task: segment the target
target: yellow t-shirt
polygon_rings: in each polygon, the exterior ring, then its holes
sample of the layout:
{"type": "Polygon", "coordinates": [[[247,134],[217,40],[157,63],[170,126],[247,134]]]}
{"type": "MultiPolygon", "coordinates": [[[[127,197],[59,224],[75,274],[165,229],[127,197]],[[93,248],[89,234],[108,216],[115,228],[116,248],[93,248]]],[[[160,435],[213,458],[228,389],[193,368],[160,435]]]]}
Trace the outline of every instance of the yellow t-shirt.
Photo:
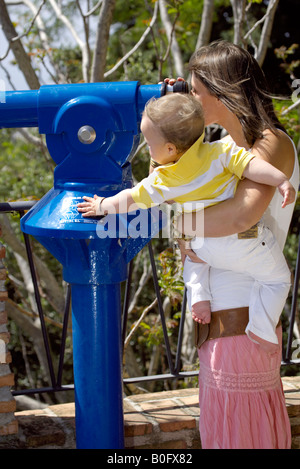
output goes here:
{"type": "Polygon", "coordinates": [[[191,202],[202,202],[201,208],[216,204],[233,196],[238,182],[242,177],[244,170],[254,155],[242,148],[220,141],[209,143],[203,143],[203,134],[181,157],[176,163],[157,167],[153,172],[134,187],[131,194],[135,202],[142,208],[149,208],[167,201],[173,201],[181,205],[184,211],[197,210],[197,206],[191,202]]]}

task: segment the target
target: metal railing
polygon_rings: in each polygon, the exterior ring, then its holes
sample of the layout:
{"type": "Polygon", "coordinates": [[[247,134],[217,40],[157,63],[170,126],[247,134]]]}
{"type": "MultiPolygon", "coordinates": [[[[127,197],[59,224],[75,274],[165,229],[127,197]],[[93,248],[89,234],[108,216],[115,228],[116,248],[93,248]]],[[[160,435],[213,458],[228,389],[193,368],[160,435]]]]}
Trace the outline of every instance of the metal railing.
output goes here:
{"type": "MultiPolygon", "coordinates": [[[[38,284],[37,278],[30,241],[28,234],[23,233],[27,256],[32,279],[37,307],[48,365],[51,383],[46,387],[31,389],[15,390],[11,391],[13,395],[25,395],[63,391],[74,389],[74,384],[64,385],[62,383],[64,360],[71,299],[71,288],[68,284],[63,320],[62,332],[57,372],[55,373],[45,321],[38,284]]],[[[186,378],[198,375],[198,370],[190,371],[181,371],[181,354],[185,320],[186,306],[186,295],[185,290],[183,297],[181,315],[179,326],[177,348],[175,359],[173,359],[170,344],[160,290],[153,250],[151,242],[148,242],[148,248],[153,277],[154,286],[157,299],[157,303],[163,331],[164,343],[169,370],[169,373],[149,376],[142,376],[125,378],[123,382],[127,384],[134,383],[139,383],[147,381],[186,378]]],[[[300,365],[300,359],[292,359],[293,332],[294,324],[296,318],[300,272],[300,242],[298,242],[298,251],[293,284],[291,308],[286,348],[282,358],[282,365],[300,365]]],[[[132,273],[132,261],[128,267],[128,277],[126,284],[123,306],[122,329],[122,339],[124,344],[126,332],[126,326],[128,317],[129,295],[132,273]]],[[[21,218],[37,201],[24,202],[6,203],[0,203],[0,212],[18,212],[21,218]]]]}

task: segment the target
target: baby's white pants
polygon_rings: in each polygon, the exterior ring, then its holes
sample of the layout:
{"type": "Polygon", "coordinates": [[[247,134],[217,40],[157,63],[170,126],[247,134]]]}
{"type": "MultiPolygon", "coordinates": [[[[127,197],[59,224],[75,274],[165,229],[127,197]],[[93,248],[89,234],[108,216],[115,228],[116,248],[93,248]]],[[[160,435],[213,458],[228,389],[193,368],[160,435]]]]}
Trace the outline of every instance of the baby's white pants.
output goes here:
{"type": "Polygon", "coordinates": [[[238,235],[216,238],[195,238],[191,243],[191,248],[204,263],[194,263],[187,257],[185,261],[183,278],[187,289],[187,294],[189,309],[197,302],[212,299],[210,291],[209,278],[209,271],[210,267],[241,273],[251,276],[254,280],[250,296],[249,307],[249,322],[246,329],[246,333],[250,332],[272,343],[279,343],[275,331],[290,288],[290,272],[282,252],[274,236],[270,230],[261,223],[258,226],[258,233],[257,238],[249,239],[238,239],[238,235]]]}

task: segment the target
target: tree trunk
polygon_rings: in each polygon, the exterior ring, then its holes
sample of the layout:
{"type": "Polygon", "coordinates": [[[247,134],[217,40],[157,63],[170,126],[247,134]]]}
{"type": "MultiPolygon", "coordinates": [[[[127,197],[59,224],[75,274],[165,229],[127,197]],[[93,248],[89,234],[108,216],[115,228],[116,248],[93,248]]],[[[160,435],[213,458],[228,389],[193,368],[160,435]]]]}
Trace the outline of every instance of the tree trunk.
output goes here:
{"type": "Polygon", "coordinates": [[[91,82],[96,82],[103,81],[106,63],[107,49],[108,48],[109,32],[113,16],[113,13],[115,5],[115,0],[104,0],[101,9],[99,16],[97,28],[95,50],[93,60],[91,78],[91,82]]]}
{"type": "Polygon", "coordinates": [[[270,0],[269,4],[267,9],[266,16],[262,30],[256,58],[256,59],[261,67],[263,63],[267,52],[267,50],[269,43],[273,25],[275,15],[279,1],[280,0],[270,0]]]}
{"type": "Polygon", "coordinates": [[[174,62],[175,70],[177,76],[184,77],[184,66],[181,53],[175,34],[174,27],[171,22],[168,14],[165,0],[159,0],[160,16],[166,31],[166,34],[169,42],[171,42],[171,50],[174,62]]]}
{"type": "Polygon", "coordinates": [[[18,35],[10,19],[4,0],[0,0],[0,21],[6,38],[9,43],[19,67],[23,74],[30,89],[39,89],[40,85],[39,80],[33,68],[29,57],[24,48],[20,39],[14,40],[18,35]]]}
{"type": "Polygon", "coordinates": [[[208,44],[210,40],[212,28],[213,20],[214,4],[214,0],[204,0],[203,9],[199,34],[197,40],[196,46],[196,50],[203,46],[208,44]]]}
{"type": "Polygon", "coordinates": [[[244,23],[245,13],[246,4],[246,0],[231,0],[232,7],[234,19],[234,41],[232,41],[236,44],[241,45],[242,41],[243,34],[242,33],[244,23]]]}

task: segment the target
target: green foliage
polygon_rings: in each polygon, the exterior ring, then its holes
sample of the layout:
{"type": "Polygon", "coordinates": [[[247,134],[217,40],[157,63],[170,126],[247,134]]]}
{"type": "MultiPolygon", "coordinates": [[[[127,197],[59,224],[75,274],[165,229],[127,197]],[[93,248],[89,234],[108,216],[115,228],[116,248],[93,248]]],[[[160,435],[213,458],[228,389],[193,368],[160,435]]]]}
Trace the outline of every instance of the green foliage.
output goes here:
{"type": "Polygon", "coordinates": [[[71,48],[67,48],[63,46],[63,47],[53,49],[53,58],[56,63],[65,77],[65,81],[68,83],[76,83],[82,81],[81,76],[82,59],[82,55],[79,47],[71,48]]]}
{"type": "MultiPolygon", "coordinates": [[[[165,317],[168,339],[170,345],[171,353],[174,359],[176,354],[177,346],[179,324],[181,316],[182,297],[184,286],[182,279],[182,267],[171,248],[163,249],[159,241],[155,240],[153,244],[156,254],[155,256],[162,300],[165,311],[165,317]]],[[[155,374],[164,373],[168,371],[168,366],[165,347],[163,330],[158,308],[156,303],[140,324],[136,336],[136,340],[132,340],[131,344],[138,358],[138,362],[142,372],[147,375],[150,358],[157,354],[158,356],[155,370],[155,374]]],[[[130,324],[135,322],[139,318],[145,307],[138,306],[131,316],[130,320],[130,324]]],[[[149,289],[144,287],[145,295],[149,295],[148,306],[153,300],[153,288],[149,284],[149,289]]],[[[157,382],[156,387],[157,390],[161,389],[161,383],[157,382]]]]}
{"type": "Polygon", "coordinates": [[[44,154],[40,148],[28,143],[25,139],[19,137],[10,130],[2,130],[0,140],[0,162],[1,166],[0,179],[0,197],[1,201],[9,201],[39,199],[53,186],[53,164],[49,156],[44,154]]]}
{"type": "MultiPolygon", "coordinates": [[[[158,265],[159,285],[161,289],[163,298],[167,297],[170,303],[170,313],[167,317],[166,323],[169,337],[177,338],[178,327],[180,316],[180,312],[184,287],[182,276],[182,268],[181,264],[175,256],[174,250],[172,248],[168,248],[159,253],[158,258],[158,265]]],[[[143,340],[146,340],[148,346],[163,344],[163,332],[161,324],[156,315],[152,319],[150,315],[150,322],[144,321],[140,324],[143,329],[143,340]]]]}
{"type": "MultiPolygon", "coordinates": [[[[54,165],[47,152],[43,147],[28,143],[26,139],[12,131],[3,129],[0,134],[0,162],[1,166],[0,179],[0,202],[10,202],[22,200],[39,200],[53,185],[53,173],[54,165]]],[[[41,371],[41,367],[34,349],[34,344],[31,337],[26,337],[23,332],[14,321],[10,321],[9,326],[11,337],[9,346],[13,357],[12,368],[16,381],[16,389],[44,386],[48,385],[41,371]]],[[[9,245],[6,244],[6,251],[5,264],[11,277],[14,281],[8,280],[6,285],[10,299],[15,303],[20,310],[20,314],[32,314],[25,287],[22,285],[23,279],[16,261],[14,254],[9,245]]],[[[42,296],[41,300],[46,319],[54,357],[59,357],[59,345],[61,334],[61,317],[46,298],[42,296]]],[[[61,266],[43,247],[32,238],[31,243],[36,255],[45,262],[49,269],[55,276],[58,282],[62,282],[61,266]]],[[[15,233],[23,244],[23,236],[20,230],[20,221],[18,213],[8,214],[15,233]]],[[[66,374],[72,370],[72,362],[66,359],[66,374]]],[[[66,349],[66,356],[70,355],[70,340],[68,337],[66,349]]]]}
{"type": "Polygon", "coordinates": [[[161,252],[159,255],[160,266],[159,271],[159,285],[163,290],[165,295],[169,297],[172,306],[176,311],[181,302],[184,288],[184,283],[182,277],[182,265],[178,258],[176,258],[174,249],[170,247],[161,252]]]}
{"type": "Polygon", "coordinates": [[[296,53],[298,48],[299,48],[299,44],[297,44],[293,43],[292,45],[288,47],[283,45],[279,48],[275,48],[274,52],[277,58],[281,61],[280,66],[284,71],[286,73],[292,77],[294,73],[300,65],[300,60],[298,59],[294,59],[296,53]],[[293,60],[288,60],[291,59],[293,60]]]}
{"type": "Polygon", "coordinates": [[[300,127],[299,114],[299,110],[296,108],[291,109],[287,114],[282,114],[287,111],[293,104],[292,100],[282,99],[277,100],[273,100],[274,107],[277,115],[281,123],[282,123],[290,137],[291,137],[297,147],[298,143],[300,139],[300,127]]]}

